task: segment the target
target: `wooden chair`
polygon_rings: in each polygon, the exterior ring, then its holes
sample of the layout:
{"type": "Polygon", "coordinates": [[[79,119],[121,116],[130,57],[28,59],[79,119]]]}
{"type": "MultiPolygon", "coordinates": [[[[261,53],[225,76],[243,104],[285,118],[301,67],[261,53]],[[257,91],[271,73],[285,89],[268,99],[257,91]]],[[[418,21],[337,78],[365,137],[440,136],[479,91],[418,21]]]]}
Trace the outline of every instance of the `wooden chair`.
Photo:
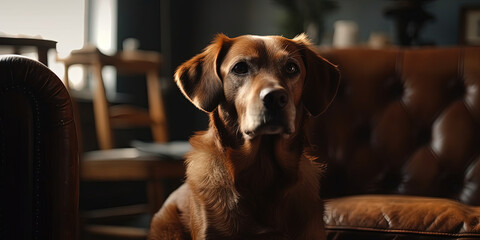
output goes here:
{"type": "Polygon", "coordinates": [[[141,126],[150,126],[155,143],[163,143],[164,147],[174,143],[168,143],[168,132],[163,101],[160,89],[159,70],[161,66],[161,57],[159,53],[142,51],[126,52],[120,52],[111,56],[104,54],[94,47],[87,47],[73,52],[68,58],[62,60],[65,64],[65,84],[69,85],[68,70],[70,66],[78,64],[89,67],[92,71],[95,78],[95,88],[93,94],[94,119],[95,119],[97,138],[100,150],[87,152],[82,157],[80,173],[82,181],[145,181],[147,185],[148,203],[144,205],[138,205],[96,210],[84,213],[87,223],[83,230],[91,235],[117,237],[121,239],[146,239],[147,229],[101,225],[94,225],[88,224],[88,219],[97,218],[107,218],[124,215],[147,213],[152,214],[158,210],[166,197],[162,181],[168,178],[182,178],[184,175],[183,154],[153,154],[134,148],[114,148],[113,128],[127,128],[141,126]],[[145,74],[147,81],[148,103],[148,110],[141,109],[130,105],[117,105],[112,107],[107,99],[102,72],[104,66],[114,66],[119,74],[145,74]]]}
{"type": "MultiPolygon", "coordinates": [[[[103,54],[100,50],[92,46],[89,46],[72,52],[70,56],[62,60],[65,65],[65,72],[67,73],[70,66],[79,64],[85,66],[90,66],[95,78],[94,94],[93,98],[94,112],[97,135],[100,149],[111,149],[114,147],[113,128],[127,128],[143,126],[151,126],[154,142],[166,142],[168,139],[168,130],[163,101],[160,89],[159,71],[162,62],[161,55],[155,52],[139,51],[120,52],[115,55],[111,56],[103,54]],[[119,74],[145,74],[147,78],[147,86],[149,107],[148,111],[131,105],[121,105],[110,107],[105,90],[104,80],[102,74],[102,69],[106,66],[114,66],[119,74]]],[[[69,87],[69,75],[65,74],[65,84],[69,87]]]]}

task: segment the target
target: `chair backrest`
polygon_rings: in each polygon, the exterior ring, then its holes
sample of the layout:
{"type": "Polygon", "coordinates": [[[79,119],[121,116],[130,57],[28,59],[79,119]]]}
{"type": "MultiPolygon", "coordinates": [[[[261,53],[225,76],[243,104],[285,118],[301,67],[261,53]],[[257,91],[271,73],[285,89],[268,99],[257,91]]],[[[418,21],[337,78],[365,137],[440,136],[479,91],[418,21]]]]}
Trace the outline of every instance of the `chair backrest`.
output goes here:
{"type": "Polygon", "coordinates": [[[159,72],[161,67],[162,61],[161,55],[157,52],[145,51],[141,51],[119,52],[114,55],[106,55],[94,47],[89,46],[72,52],[71,55],[63,60],[65,64],[65,81],[67,85],[69,80],[68,71],[70,66],[80,64],[78,65],[89,66],[92,71],[95,85],[93,92],[93,102],[96,131],[99,148],[103,150],[114,148],[115,144],[113,133],[113,129],[120,128],[150,127],[152,132],[152,137],[155,142],[166,142],[168,139],[168,130],[160,84],[159,72]],[[114,66],[118,74],[142,74],[146,76],[147,86],[146,94],[148,97],[148,110],[131,105],[124,104],[112,106],[107,97],[102,70],[104,66],[114,66]]]}
{"type": "Polygon", "coordinates": [[[446,48],[389,49],[379,50],[361,48],[355,49],[332,49],[321,54],[340,67],[341,75],[341,85],[334,103],[324,115],[312,121],[309,131],[311,141],[320,160],[327,162],[327,171],[323,185],[325,196],[331,197],[358,194],[400,194],[450,198],[473,205],[480,205],[480,47],[453,47],[446,48]]]}
{"type": "Polygon", "coordinates": [[[45,66],[36,61],[21,56],[0,56],[0,239],[51,239],[56,240],[77,239],[78,211],[78,150],[75,126],[70,96],[60,79],[45,66]]]}

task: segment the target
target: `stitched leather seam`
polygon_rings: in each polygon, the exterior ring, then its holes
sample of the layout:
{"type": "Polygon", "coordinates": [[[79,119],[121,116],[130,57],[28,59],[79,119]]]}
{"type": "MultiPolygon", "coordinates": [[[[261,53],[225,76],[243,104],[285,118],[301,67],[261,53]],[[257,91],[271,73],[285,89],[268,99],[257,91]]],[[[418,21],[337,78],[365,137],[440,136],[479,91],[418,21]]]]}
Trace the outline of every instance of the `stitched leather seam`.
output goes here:
{"type": "Polygon", "coordinates": [[[360,227],[355,227],[333,226],[326,226],[326,231],[331,230],[358,231],[367,231],[378,232],[393,233],[414,234],[420,234],[424,235],[433,236],[437,235],[439,236],[460,237],[480,237],[480,233],[449,233],[439,232],[417,231],[413,230],[391,229],[380,229],[376,228],[360,227]]]}

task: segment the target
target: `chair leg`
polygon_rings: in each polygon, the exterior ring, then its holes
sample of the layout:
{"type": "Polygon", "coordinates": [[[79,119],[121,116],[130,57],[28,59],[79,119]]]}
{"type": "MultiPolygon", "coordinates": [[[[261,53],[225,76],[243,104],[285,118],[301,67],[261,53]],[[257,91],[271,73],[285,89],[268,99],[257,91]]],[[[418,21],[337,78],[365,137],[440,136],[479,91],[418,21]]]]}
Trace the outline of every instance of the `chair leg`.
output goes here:
{"type": "Polygon", "coordinates": [[[104,150],[113,148],[113,137],[110,120],[108,103],[107,101],[105,89],[102,74],[102,65],[98,63],[93,65],[96,82],[96,87],[94,91],[94,100],[93,98],[94,106],[94,112],[97,135],[98,135],[99,145],[100,149],[104,150]]]}
{"type": "MultiPolygon", "coordinates": [[[[76,100],[72,95],[71,97],[72,106],[73,108],[74,120],[76,124],[76,129],[77,139],[79,139],[78,143],[78,147],[79,153],[83,153],[83,144],[82,140],[83,138],[81,128],[81,123],[79,113],[79,109],[78,104],[76,100]]],[[[68,71],[70,66],[65,64],[64,69],[64,78],[63,80],[66,88],[70,93],[70,84],[68,71]]]]}
{"type": "Polygon", "coordinates": [[[153,180],[147,181],[147,191],[150,210],[152,214],[152,216],[159,210],[163,203],[165,199],[165,193],[163,183],[161,180],[157,179],[158,180],[153,180]]]}
{"type": "Polygon", "coordinates": [[[160,82],[157,71],[148,71],[147,74],[147,83],[149,110],[150,116],[153,122],[152,126],[152,130],[153,138],[156,142],[168,142],[168,137],[167,122],[166,120],[164,106],[161,94],[160,82]]]}

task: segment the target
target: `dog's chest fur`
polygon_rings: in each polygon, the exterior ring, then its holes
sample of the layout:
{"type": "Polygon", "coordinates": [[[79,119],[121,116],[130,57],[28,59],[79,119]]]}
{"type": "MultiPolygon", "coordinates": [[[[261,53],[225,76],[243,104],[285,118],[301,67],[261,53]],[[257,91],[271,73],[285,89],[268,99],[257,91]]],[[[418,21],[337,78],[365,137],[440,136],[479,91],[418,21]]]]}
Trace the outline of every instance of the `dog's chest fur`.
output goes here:
{"type": "Polygon", "coordinates": [[[297,211],[302,201],[318,201],[318,184],[306,186],[306,183],[318,183],[320,169],[312,166],[310,160],[303,156],[303,141],[299,141],[303,136],[294,136],[290,139],[285,139],[281,136],[264,136],[254,141],[248,141],[234,149],[229,147],[222,146],[218,129],[212,128],[207,132],[190,139],[195,150],[188,156],[187,181],[194,192],[204,200],[203,209],[195,209],[191,214],[198,214],[194,211],[201,211],[205,219],[200,220],[207,223],[203,232],[210,237],[215,235],[224,236],[243,234],[257,235],[262,233],[275,232],[294,232],[299,222],[299,216],[306,214],[297,211]],[[302,176],[298,175],[302,170],[302,176]]]}

